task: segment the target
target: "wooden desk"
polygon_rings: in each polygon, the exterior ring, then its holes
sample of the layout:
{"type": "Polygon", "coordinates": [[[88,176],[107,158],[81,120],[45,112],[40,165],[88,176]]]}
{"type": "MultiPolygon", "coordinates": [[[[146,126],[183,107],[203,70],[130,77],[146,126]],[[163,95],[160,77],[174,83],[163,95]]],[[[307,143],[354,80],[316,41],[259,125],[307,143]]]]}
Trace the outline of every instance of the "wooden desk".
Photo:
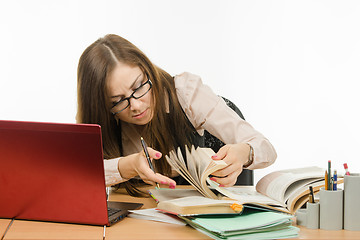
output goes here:
{"type": "Polygon", "coordinates": [[[0,219],[0,238],[2,237],[6,230],[8,226],[11,221],[12,220],[6,219],[0,219]]]}
{"type": "Polygon", "coordinates": [[[300,232],[298,240],[299,239],[360,239],[360,231],[349,231],[343,230],[335,231],[331,231],[316,229],[316,230],[305,228],[307,227],[300,226],[296,226],[300,228],[300,232]]]}
{"type": "MultiPolygon", "coordinates": [[[[152,221],[129,218],[125,218],[124,220],[110,227],[106,228],[106,240],[119,239],[210,239],[209,237],[188,226],[183,226],[152,221]]],[[[15,220],[9,230],[4,239],[93,239],[102,239],[103,233],[103,227],[72,224],[66,224],[45,222],[29,221],[15,220]]],[[[300,234],[299,239],[360,239],[360,231],[344,231],[346,230],[336,231],[314,230],[300,226],[300,234]]],[[[119,201],[140,202],[144,203],[143,208],[151,208],[157,206],[152,198],[137,198],[129,196],[123,191],[110,193],[110,201],[119,201]]],[[[5,219],[0,219],[0,230],[1,236],[11,220],[5,219]]]]}
{"type": "Polygon", "coordinates": [[[102,239],[103,233],[103,227],[99,226],[93,226],[74,224],[68,224],[47,222],[15,220],[11,226],[4,239],[98,239],[98,240],[102,239]]]}
{"type": "MultiPolygon", "coordinates": [[[[106,240],[125,239],[193,239],[212,239],[196,230],[189,226],[183,226],[172,224],[136,219],[130,218],[126,218],[120,222],[106,229],[106,240]]],[[[120,191],[111,194],[109,200],[112,201],[117,201],[140,202],[144,203],[143,208],[152,208],[156,207],[155,201],[151,198],[136,198],[125,194],[125,191],[120,191]]]]}
{"type": "MultiPolygon", "coordinates": [[[[124,221],[111,227],[106,229],[106,239],[110,240],[119,238],[119,236],[124,236],[124,239],[212,239],[188,226],[179,226],[171,224],[135,219],[127,218],[124,221]],[[140,229],[133,226],[135,225],[141,226],[140,229]],[[148,233],[152,233],[149,236],[148,233]],[[129,229],[134,229],[133,231],[129,229]]],[[[346,230],[337,231],[315,230],[306,228],[298,225],[300,229],[299,239],[360,239],[360,231],[344,231],[346,230]]],[[[110,194],[110,201],[131,201],[144,203],[144,208],[152,208],[156,206],[155,201],[151,198],[136,198],[126,195],[125,191],[110,194]]],[[[181,186],[185,188],[189,188],[189,186],[181,186]]]]}

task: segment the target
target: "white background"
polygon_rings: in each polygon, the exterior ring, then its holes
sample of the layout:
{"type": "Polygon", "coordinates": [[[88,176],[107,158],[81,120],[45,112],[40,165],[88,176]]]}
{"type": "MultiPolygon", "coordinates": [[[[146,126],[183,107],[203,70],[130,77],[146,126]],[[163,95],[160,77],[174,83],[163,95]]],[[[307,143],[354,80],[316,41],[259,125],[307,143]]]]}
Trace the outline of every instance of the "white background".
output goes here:
{"type": "Polygon", "coordinates": [[[343,173],[342,163],[347,162],[351,171],[360,171],[359,156],[360,116],[359,112],[360,20],[360,1],[331,1],[327,0],[297,1],[230,1],[188,0],[176,1],[166,0],[88,1],[48,1],[0,1],[0,119],[75,123],[76,105],[76,73],[78,60],[84,49],[98,38],[112,32],[126,38],[142,49],[153,62],[173,75],[186,71],[199,75],[216,93],[227,97],[237,104],[249,122],[272,142],[278,152],[278,160],[271,167],[254,172],[256,181],[266,173],[279,169],[316,165],[325,168],[328,160],[332,160],[333,168],[343,173]]]}

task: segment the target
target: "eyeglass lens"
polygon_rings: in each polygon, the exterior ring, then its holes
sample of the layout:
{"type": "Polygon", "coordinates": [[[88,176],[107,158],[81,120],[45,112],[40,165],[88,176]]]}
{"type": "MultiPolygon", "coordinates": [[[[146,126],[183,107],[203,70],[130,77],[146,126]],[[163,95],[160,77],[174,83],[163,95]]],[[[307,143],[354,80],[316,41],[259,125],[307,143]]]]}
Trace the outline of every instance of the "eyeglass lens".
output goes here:
{"type": "Polygon", "coordinates": [[[144,83],[144,84],[134,91],[130,97],[124,99],[116,104],[112,109],[114,113],[117,113],[124,110],[125,109],[130,105],[130,99],[133,98],[138,99],[142,97],[151,89],[151,85],[150,80],[149,80],[144,83]]]}

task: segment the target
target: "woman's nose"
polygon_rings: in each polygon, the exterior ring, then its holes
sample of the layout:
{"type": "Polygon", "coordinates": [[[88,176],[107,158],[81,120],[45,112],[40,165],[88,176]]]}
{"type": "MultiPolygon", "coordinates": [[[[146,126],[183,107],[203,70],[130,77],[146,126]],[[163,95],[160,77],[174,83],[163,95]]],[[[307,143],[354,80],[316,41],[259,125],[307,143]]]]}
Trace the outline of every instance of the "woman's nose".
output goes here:
{"type": "Polygon", "coordinates": [[[130,101],[130,109],[133,110],[138,110],[141,104],[141,100],[139,99],[131,98],[130,101]]]}

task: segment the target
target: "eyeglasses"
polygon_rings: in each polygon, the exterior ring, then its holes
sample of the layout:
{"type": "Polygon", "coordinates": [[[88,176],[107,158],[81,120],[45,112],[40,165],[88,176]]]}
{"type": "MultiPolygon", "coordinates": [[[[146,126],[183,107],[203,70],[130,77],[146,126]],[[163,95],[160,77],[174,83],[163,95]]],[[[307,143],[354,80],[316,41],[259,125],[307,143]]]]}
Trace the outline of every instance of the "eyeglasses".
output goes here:
{"type": "Polygon", "coordinates": [[[148,77],[148,80],[142,84],[137,88],[136,88],[130,96],[126,98],[122,99],[114,104],[113,105],[111,109],[112,110],[112,114],[115,115],[121,112],[127,108],[130,104],[130,100],[131,98],[138,99],[142,97],[148,93],[152,87],[152,83],[150,79],[148,77]]]}

